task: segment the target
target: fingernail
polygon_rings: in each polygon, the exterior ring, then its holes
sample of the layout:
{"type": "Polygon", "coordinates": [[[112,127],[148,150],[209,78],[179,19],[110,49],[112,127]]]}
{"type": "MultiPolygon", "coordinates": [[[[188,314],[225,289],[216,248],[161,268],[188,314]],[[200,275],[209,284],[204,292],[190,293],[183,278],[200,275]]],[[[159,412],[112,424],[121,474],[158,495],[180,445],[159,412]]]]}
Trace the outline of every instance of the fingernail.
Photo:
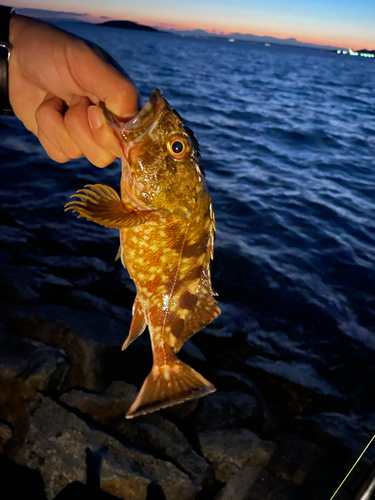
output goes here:
{"type": "Polygon", "coordinates": [[[102,109],[96,106],[89,106],[88,109],[88,118],[90,125],[93,130],[96,130],[102,127],[104,123],[104,119],[102,109]]]}

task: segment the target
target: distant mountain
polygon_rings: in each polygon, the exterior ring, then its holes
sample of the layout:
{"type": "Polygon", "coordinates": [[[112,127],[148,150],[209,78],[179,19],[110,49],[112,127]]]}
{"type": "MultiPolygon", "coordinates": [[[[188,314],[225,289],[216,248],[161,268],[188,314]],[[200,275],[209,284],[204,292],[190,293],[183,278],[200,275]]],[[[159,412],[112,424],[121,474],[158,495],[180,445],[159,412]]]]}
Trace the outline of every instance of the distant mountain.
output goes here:
{"type": "Polygon", "coordinates": [[[282,39],[274,37],[268,36],[259,36],[250,34],[234,33],[230,33],[225,35],[210,33],[200,29],[190,30],[180,30],[168,29],[167,31],[177,35],[183,36],[206,37],[218,37],[222,38],[246,41],[261,43],[277,44],[288,45],[313,48],[319,49],[334,50],[332,49],[343,48],[326,45],[319,45],[308,43],[300,42],[294,38],[290,38],[282,39]]]}
{"type": "Polygon", "coordinates": [[[357,50],[357,52],[362,53],[374,54],[375,56],[375,50],[371,50],[373,51],[367,49],[363,49],[361,50],[357,50]]]}
{"type": "Polygon", "coordinates": [[[134,30],[146,31],[159,32],[160,30],[155,28],[143,25],[131,21],[123,20],[125,21],[119,20],[113,20],[96,24],[99,26],[103,26],[110,27],[127,29],[134,30]]]}

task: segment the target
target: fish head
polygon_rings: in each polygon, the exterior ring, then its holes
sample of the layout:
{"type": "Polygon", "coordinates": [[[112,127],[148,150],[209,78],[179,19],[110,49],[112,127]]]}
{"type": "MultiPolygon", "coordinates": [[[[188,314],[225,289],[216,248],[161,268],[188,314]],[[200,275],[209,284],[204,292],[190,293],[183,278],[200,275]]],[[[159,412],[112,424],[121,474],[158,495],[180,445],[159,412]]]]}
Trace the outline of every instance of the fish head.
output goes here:
{"type": "Polygon", "coordinates": [[[184,125],[181,117],[166,100],[158,88],[152,94],[149,101],[133,119],[125,123],[120,123],[107,109],[105,113],[106,119],[113,129],[121,150],[122,168],[121,190],[137,209],[151,209],[165,211],[187,217],[192,213],[197,193],[206,190],[204,179],[204,172],[199,159],[200,155],[198,143],[191,129],[184,125]]]}

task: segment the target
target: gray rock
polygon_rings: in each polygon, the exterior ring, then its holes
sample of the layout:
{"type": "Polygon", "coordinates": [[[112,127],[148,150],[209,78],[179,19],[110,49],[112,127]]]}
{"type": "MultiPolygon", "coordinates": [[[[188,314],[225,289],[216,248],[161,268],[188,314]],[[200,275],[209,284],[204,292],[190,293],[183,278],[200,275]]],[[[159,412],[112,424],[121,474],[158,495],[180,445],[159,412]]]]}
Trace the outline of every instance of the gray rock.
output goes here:
{"type": "Polygon", "coordinates": [[[252,375],[258,384],[267,394],[268,401],[271,401],[273,406],[282,417],[289,417],[294,414],[299,414],[307,412],[315,411],[327,406],[331,408],[340,405],[344,399],[340,392],[325,380],[311,365],[294,361],[290,362],[268,359],[261,356],[256,356],[247,360],[246,364],[251,371],[252,375]]]}
{"type": "Polygon", "coordinates": [[[148,486],[152,483],[159,484],[167,500],[193,500],[198,490],[186,475],[168,461],[161,460],[150,455],[124,445],[103,431],[87,425],[84,421],[51,400],[39,394],[29,404],[29,424],[24,443],[12,451],[10,458],[21,465],[39,470],[43,478],[48,499],[52,499],[70,483],[77,481],[85,483],[89,472],[94,469],[98,475],[101,490],[114,494],[123,499],[146,500],[148,486]]]}
{"type": "Polygon", "coordinates": [[[259,328],[247,334],[246,341],[249,346],[255,350],[253,351],[259,353],[262,355],[279,358],[286,359],[290,358],[291,355],[295,356],[299,356],[305,353],[299,348],[297,343],[293,342],[286,334],[280,331],[266,331],[259,328]]]}
{"type": "MultiPolygon", "coordinates": [[[[343,467],[343,477],[357,459],[371,439],[372,433],[367,432],[366,424],[360,417],[331,412],[325,412],[306,417],[299,416],[295,418],[294,425],[297,432],[307,437],[319,445],[328,455],[333,462],[343,467]]],[[[358,481],[375,459],[375,448],[370,446],[357,465],[349,477],[347,483],[350,485],[358,481]]]]}
{"type": "MultiPolygon", "coordinates": [[[[117,396],[103,393],[95,393],[74,389],[61,395],[59,400],[67,405],[80,411],[88,415],[101,424],[107,424],[112,420],[118,418],[124,419],[126,411],[129,409],[137,394],[137,389],[132,385],[122,381],[122,394],[117,396]]],[[[118,387],[116,392],[119,392],[118,387]]]]}
{"type": "Polygon", "coordinates": [[[310,496],[302,492],[295,497],[296,491],[289,487],[260,467],[246,467],[239,471],[229,480],[225,486],[215,498],[215,500],[295,500],[310,500],[310,496]]]}
{"type": "Polygon", "coordinates": [[[194,366],[199,372],[202,368],[207,370],[207,360],[199,348],[193,343],[191,339],[188,339],[186,343],[183,346],[179,354],[179,358],[190,365],[194,366]]]}
{"type": "Polygon", "coordinates": [[[329,498],[335,490],[340,481],[332,471],[332,465],[323,450],[312,442],[308,440],[293,434],[289,434],[278,439],[277,444],[271,459],[267,466],[267,470],[278,478],[291,485],[303,486],[305,490],[308,490],[312,496],[318,500],[322,498],[329,498]]]}
{"type": "Polygon", "coordinates": [[[14,253],[15,250],[24,251],[30,246],[34,245],[37,241],[36,237],[31,233],[23,229],[15,227],[2,225],[0,227],[0,243],[3,247],[8,248],[11,253],[14,253]]]}
{"type": "Polygon", "coordinates": [[[114,263],[111,265],[96,257],[83,255],[81,256],[77,256],[64,254],[58,255],[39,256],[30,254],[23,257],[24,260],[46,267],[59,272],[63,275],[69,275],[69,278],[77,275],[77,273],[83,270],[88,270],[93,269],[100,273],[109,273],[113,272],[114,263]]]}
{"type": "Polygon", "coordinates": [[[234,427],[245,427],[251,424],[251,422],[257,419],[259,415],[259,407],[256,399],[252,396],[248,394],[240,392],[217,392],[207,397],[202,399],[197,415],[197,425],[199,430],[212,429],[216,429],[234,427]]]}
{"type": "MultiPolygon", "coordinates": [[[[110,304],[107,300],[93,295],[83,290],[75,290],[68,293],[64,298],[64,302],[69,306],[86,311],[95,311],[110,315],[115,319],[122,322],[128,327],[130,324],[132,315],[130,310],[110,304]]],[[[126,328],[124,330],[124,340],[125,338],[126,328]]]]}
{"type": "Polygon", "coordinates": [[[375,433],[375,413],[368,413],[363,419],[362,417],[363,428],[372,435],[374,435],[375,433]]]}
{"type": "Polygon", "coordinates": [[[68,368],[66,356],[62,350],[34,341],[16,336],[0,322],[0,417],[13,424],[21,417],[24,410],[24,401],[34,396],[37,391],[55,390],[60,387],[68,368]]]}
{"type": "Polygon", "coordinates": [[[0,281],[1,299],[12,302],[19,301],[31,302],[36,301],[39,297],[38,284],[37,280],[40,275],[40,269],[29,266],[20,266],[2,262],[0,268],[0,281]]]}
{"type": "Polygon", "coordinates": [[[7,320],[14,330],[21,335],[64,349],[69,359],[71,366],[61,389],[66,389],[73,386],[83,386],[91,390],[102,390],[107,385],[109,380],[119,377],[127,354],[121,353],[121,346],[127,332],[127,327],[103,313],[79,311],[66,306],[44,305],[14,307],[7,320]]]}
{"type": "Polygon", "coordinates": [[[204,457],[213,464],[215,471],[216,478],[222,482],[226,482],[233,473],[237,470],[249,465],[254,466],[266,466],[270,459],[275,448],[275,444],[269,441],[263,441],[253,432],[244,428],[238,429],[230,429],[205,431],[198,434],[201,450],[204,457]],[[237,468],[228,467],[229,464],[235,465],[237,468]]]}
{"type": "Polygon", "coordinates": [[[0,453],[1,455],[4,451],[4,447],[12,437],[13,432],[11,426],[8,424],[4,422],[0,422],[0,453]]]}
{"type": "Polygon", "coordinates": [[[175,463],[190,476],[194,484],[201,489],[204,483],[210,479],[212,474],[211,468],[204,459],[196,453],[176,425],[157,414],[141,417],[131,421],[125,419],[125,414],[134,400],[137,392],[134,386],[121,382],[114,382],[105,394],[96,394],[75,390],[63,394],[59,399],[64,403],[88,415],[98,422],[104,424],[120,433],[128,442],[175,463]]]}
{"type": "Polygon", "coordinates": [[[271,440],[281,433],[280,423],[263,395],[255,383],[246,375],[224,370],[217,370],[215,374],[212,378],[212,382],[216,385],[218,391],[238,391],[247,393],[255,397],[258,403],[260,411],[258,426],[263,436],[271,440]]]}

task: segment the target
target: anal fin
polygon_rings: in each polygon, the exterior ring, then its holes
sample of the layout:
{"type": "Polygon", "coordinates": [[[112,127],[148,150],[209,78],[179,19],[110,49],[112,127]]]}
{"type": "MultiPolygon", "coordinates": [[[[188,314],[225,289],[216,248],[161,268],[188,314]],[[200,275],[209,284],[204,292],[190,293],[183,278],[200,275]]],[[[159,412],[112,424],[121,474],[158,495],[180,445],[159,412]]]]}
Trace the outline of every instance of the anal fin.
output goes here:
{"type": "Polygon", "coordinates": [[[135,340],[142,334],[145,329],[147,325],[146,317],[141,304],[140,300],[136,296],[133,306],[133,315],[129,333],[127,338],[122,346],[122,350],[124,350],[135,340]]]}
{"type": "Polygon", "coordinates": [[[198,298],[196,304],[191,307],[189,303],[192,299],[196,300],[194,296],[188,293],[182,295],[180,299],[180,311],[181,319],[177,314],[177,319],[176,324],[170,323],[171,329],[171,334],[176,338],[173,347],[175,353],[179,352],[184,343],[192,336],[213,321],[220,315],[221,311],[215,299],[211,294],[211,290],[204,290],[198,298]]]}
{"type": "Polygon", "coordinates": [[[125,418],[131,418],[146,414],[193,399],[201,397],[216,391],[215,386],[193,369],[175,357],[174,360],[165,365],[154,365],[152,370],[146,379],[136,399],[127,413],[125,418]]]}
{"type": "Polygon", "coordinates": [[[143,223],[151,217],[154,212],[153,210],[139,210],[129,211],[125,206],[116,191],[110,187],[100,184],[86,185],[84,189],[79,190],[70,198],[79,198],[65,204],[65,211],[70,210],[79,214],[78,217],[84,217],[99,224],[109,227],[121,229],[135,226],[143,223]]]}

